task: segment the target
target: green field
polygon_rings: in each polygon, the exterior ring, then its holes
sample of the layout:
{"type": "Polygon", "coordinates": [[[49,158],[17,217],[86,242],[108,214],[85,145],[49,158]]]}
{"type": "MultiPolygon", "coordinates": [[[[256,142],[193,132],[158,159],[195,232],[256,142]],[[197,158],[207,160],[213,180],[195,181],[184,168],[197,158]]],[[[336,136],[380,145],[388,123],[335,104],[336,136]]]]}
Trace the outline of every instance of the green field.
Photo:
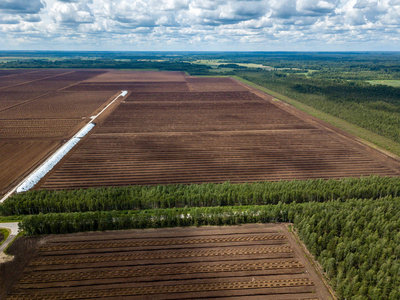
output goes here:
{"type": "Polygon", "coordinates": [[[400,87],[400,80],[372,80],[370,81],[366,81],[374,85],[378,84],[383,85],[385,85],[395,87],[400,87]]]}

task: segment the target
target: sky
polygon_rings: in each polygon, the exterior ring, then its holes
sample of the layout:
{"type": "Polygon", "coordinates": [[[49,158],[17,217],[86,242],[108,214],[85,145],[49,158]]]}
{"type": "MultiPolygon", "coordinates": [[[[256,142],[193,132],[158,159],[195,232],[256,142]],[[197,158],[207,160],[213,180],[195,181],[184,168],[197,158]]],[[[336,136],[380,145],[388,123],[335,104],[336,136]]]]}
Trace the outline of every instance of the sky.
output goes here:
{"type": "Polygon", "coordinates": [[[0,50],[64,50],[91,51],[95,50],[110,51],[400,51],[400,0],[223,0],[80,0],[0,0],[0,50]]]}

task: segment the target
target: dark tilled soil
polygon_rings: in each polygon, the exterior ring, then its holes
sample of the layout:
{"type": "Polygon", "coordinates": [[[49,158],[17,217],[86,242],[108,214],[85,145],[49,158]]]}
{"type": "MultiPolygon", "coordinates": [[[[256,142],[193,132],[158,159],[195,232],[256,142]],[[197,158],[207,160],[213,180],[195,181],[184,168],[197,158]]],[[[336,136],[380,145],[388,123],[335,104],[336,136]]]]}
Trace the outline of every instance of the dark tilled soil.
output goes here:
{"type": "Polygon", "coordinates": [[[0,70],[0,183],[0,195],[4,194],[19,182],[64,141],[68,139],[87,123],[90,117],[100,111],[119,90],[97,92],[83,91],[76,93],[65,91],[65,89],[97,75],[104,73],[106,71],[80,70],[31,70],[27,72],[9,72],[0,70]]]}
{"type": "MultiPolygon", "coordinates": [[[[375,174],[385,176],[400,176],[400,165],[374,150],[360,144],[352,137],[346,136],[325,124],[280,102],[274,101],[272,97],[226,78],[198,78],[188,77],[186,81],[190,91],[171,91],[172,86],[183,86],[184,82],[148,82],[130,83],[131,87],[140,87],[140,91],[132,89],[126,99],[94,130],[86,141],[43,181],[40,188],[53,189],[65,189],[146,184],[183,184],[226,181],[237,182],[272,181],[302,179],[357,177],[375,174]]],[[[112,84],[125,84],[120,81],[112,84]]]]}
{"type": "Polygon", "coordinates": [[[329,294],[310,264],[283,225],[261,224],[250,224],[242,226],[187,228],[177,228],[88,233],[48,236],[40,245],[32,243],[32,252],[25,262],[23,271],[19,270],[19,279],[8,299],[44,299],[96,298],[165,299],[232,297],[261,297],[268,299],[329,299],[329,294]]]}
{"type": "Polygon", "coordinates": [[[12,261],[4,263],[0,263],[0,299],[5,299],[7,294],[10,293],[12,288],[19,279],[22,274],[23,270],[28,266],[34,255],[38,246],[44,239],[43,237],[28,238],[26,237],[20,237],[16,240],[15,240],[7,250],[8,254],[14,256],[14,258],[12,261]]]}

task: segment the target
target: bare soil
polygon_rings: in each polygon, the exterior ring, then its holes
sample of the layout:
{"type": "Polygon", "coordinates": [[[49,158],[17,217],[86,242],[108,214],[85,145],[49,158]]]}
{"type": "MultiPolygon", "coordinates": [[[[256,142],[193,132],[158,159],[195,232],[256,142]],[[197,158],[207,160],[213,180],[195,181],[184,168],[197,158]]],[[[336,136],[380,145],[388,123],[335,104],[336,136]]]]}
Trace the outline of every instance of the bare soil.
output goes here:
{"type": "Polygon", "coordinates": [[[190,91],[199,92],[204,92],[235,91],[248,91],[248,89],[239,84],[238,84],[231,79],[222,77],[218,78],[219,77],[213,78],[205,77],[187,77],[186,81],[187,81],[190,91]]]}
{"type": "Polygon", "coordinates": [[[42,299],[47,298],[58,299],[106,297],[137,299],[149,298],[154,299],[177,299],[211,297],[262,297],[266,299],[330,299],[330,294],[283,225],[261,224],[240,226],[160,229],[154,230],[132,230],[113,232],[89,233],[49,236],[40,244],[32,245],[32,258],[27,259],[24,269],[16,272],[19,279],[6,299],[42,299]]]}
{"type": "Polygon", "coordinates": [[[38,246],[43,239],[43,237],[28,238],[26,237],[19,237],[11,244],[7,251],[10,256],[0,258],[0,259],[4,260],[0,263],[0,299],[5,299],[7,294],[11,292],[12,288],[17,282],[21,276],[23,271],[29,264],[35,253],[38,246]]]}
{"type": "Polygon", "coordinates": [[[44,156],[55,148],[59,142],[49,139],[0,139],[0,194],[4,193],[13,186],[17,184],[20,177],[26,176],[28,171],[33,169],[37,162],[41,160],[44,156]]]}
{"type": "Polygon", "coordinates": [[[121,91],[117,89],[108,91],[96,92],[91,91],[69,92],[64,90],[91,77],[104,73],[106,71],[88,70],[35,70],[27,72],[4,72],[1,69],[0,74],[1,81],[0,86],[0,195],[5,193],[14,186],[47,156],[88,122],[90,117],[100,111],[110,100],[113,96],[121,91]]]}
{"type": "Polygon", "coordinates": [[[189,88],[186,82],[109,82],[87,83],[87,82],[72,86],[66,89],[66,91],[107,91],[124,90],[128,90],[134,92],[153,92],[174,91],[172,92],[181,91],[189,91],[189,88]]]}
{"type": "Polygon", "coordinates": [[[28,103],[24,105],[15,107],[6,111],[0,112],[0,120],[5,119],[68,119],[81,119],[93,113],[107,101],[111,97],[116,94],[116,91],[87,92],[89,91],[74,92],[58,91],[41,97],[35,101],[28,103]]]}
{"type": "Polygon", "coordinates": [[[91,78],[86,81],[89,82],[125,82],[123,81],[130,82],[185,82],[185,76],[183,72],[168,72],[146,71],[121,71],[113,70],[108,72],[91,78]]]}
{"type": "MultiPolygon", "coordinates": [[[[40,188],[53,189],[66,189],[143,184],[166,184],[216,182],[247,182],[268,180],[273,181],[299,179],[357,177],[378,174],[384,176],[400,176],[400,165],[382,154],[357,142],[354,138],[344,135],[330,126],[319,121],[280,102],[275,102],[271,96],[241,84],[229,78],[201,78],[187,77],[185,82],[134,82],[136,75],[132,75],[132,82],[126,82],[126,87],[134,87],[127,98],[96,128],[82,145],[56,170],[43,182],[40,188]],[[178,90],[186,84],[190,91],[178,90]]],[[[113,82],[122,89],[124,83],[113,82]]],[[[94,84],[81,83],[86,86],[94,84]]]]}

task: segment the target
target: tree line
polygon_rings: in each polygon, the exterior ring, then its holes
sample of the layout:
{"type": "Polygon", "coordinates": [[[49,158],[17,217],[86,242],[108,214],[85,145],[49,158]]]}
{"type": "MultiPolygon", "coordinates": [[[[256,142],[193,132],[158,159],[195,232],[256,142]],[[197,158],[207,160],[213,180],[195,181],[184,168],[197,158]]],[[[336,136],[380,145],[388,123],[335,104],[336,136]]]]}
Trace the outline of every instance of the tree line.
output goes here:
{"type": "Polygon", "coordinates": [[[299,203],[310,202],[322,202],[332,200],[344,200],[354,198],[368,198],[375,199],[387,196],[400,196],[400,178],[371,176],[370,177],[335,179],[325,180],[321,179],[300,181],[302,180],[270,182],[261,182],[238,184],[227,182],[220,184],[208,183],[202,184],[180,185],[140,186],[113,187],[55,191],[36,190],[15,194],[0,205],[0,214],[4,216],[73,212],[124,210],[136,210],[166,208],[260,205],[295,202],[299,203]]]}

